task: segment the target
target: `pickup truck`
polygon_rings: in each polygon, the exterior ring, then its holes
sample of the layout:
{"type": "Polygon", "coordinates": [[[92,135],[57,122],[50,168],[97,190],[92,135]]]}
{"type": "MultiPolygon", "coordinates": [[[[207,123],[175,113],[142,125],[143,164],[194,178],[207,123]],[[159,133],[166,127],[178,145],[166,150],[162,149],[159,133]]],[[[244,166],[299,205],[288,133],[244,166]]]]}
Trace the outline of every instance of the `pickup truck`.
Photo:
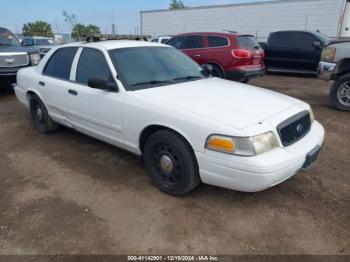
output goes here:
{"type": "Polygon", "coordinates": [[[41,59],[38,50],[32,47],[23,47],[19,42],[15,36],[8,30],[0,27],[0,82],[4,84],[11,84],[16,82],[17,71],[22,68],[25,67],[37,65],[41,59]]]}
{"type": "Polygon", "coordinates": [[[330,100],[332,105],[336,108],[340,110],[346,111],[350,111],[350,39],[349,38],[345,39],[339,39],[332,41],[324,48],[322,52],[321,61],[318,68],[318,77],[321,79],[333,82],[330,92],[330,100]]]}
{"type": "Polygon", "coordinates": [[[265,49],[265,64],[268,71],[279,72],[304,73],[309,74],[316,74],[318,65],[319,63],[323,46],[327,45],[330,39],[321,33],[319,32],[297,31],[279,31],[270,34],[265,49]]]}

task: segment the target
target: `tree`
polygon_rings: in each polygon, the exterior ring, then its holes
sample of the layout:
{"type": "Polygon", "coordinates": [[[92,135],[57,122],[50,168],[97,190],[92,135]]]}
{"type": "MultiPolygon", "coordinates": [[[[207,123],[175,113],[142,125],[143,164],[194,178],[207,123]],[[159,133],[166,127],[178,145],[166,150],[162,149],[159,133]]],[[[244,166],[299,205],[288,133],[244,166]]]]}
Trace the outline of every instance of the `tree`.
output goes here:
{"type": "Polygon", "coordinates": [[[36,36],[53,37],[54,35],[53,31],[52,30],[51,25],[46,22],[42,21],[34,21],[36,22],[24,24],[22,29],[24,37],[25,36],[36,36]]]}
{"type": "Polygon", "coordinates": [[[80,23],[78,23],[73,27],[71,35],[72,37],[72,38],[77,40],[80,41],[81,36],[88,34],[97,34],[101,33],[100,29],[98,26],[90,24],[87,26],[84,25],[80,23]]]}
{"type": "Polygon", "coordinates": [[[177,1],[179,0],[172,0],[170,4],[169,9],[182,9],[186,8],[186,7],[182,1],[181,0],[177,1]]]}
{"type": "Polygon", "coordinates": [[[79,42],[80,40],[80,35],[79,26],[77,26],[77,18],[75,14],[74,13],[70,14],[67,13],[69,12],[63,11],[62,12],[63,17],[64,15],[65,22],[66,22],[71,26],[72,30],[72,36],[73,38],[78,39],[79,42]],[[74,38],[73,36],[73,31],[74,32],[74,38]]]}

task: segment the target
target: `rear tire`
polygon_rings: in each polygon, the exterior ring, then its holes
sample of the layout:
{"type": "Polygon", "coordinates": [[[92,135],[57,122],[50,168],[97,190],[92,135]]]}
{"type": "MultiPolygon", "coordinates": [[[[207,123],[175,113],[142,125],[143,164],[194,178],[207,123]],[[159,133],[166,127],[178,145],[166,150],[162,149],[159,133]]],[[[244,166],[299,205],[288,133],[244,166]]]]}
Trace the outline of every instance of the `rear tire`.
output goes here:
{"type": "Polygon", "coordinates": [[[170,195],[177,196],[183,195],[194,189],[200,183],[199,168],[193,151],[190,145],[178,134],[169,130],[161,130],[151,135],[146,142],[144,150],[144,160],[146,168],[150,177],[160,190],[170,195]]]}
{"type": "Polygon", "coordinates": [[[350,111],[350,73],[342,76],[337,79],[333,84],[331,88],[330,95],[330,99],[332,106],[333,106],[338,109],[344,111],[350,111]]]}
{"type": "Polygon", "coordinates": [[[209,64],[213,67],[212,76],[220,78],[225,78],[224,73],[218,65],[214,64],[209,64]]]}
{"type": "Polygon", "coordinates": [[[51,119],[46,108],[44,104],[41,100],[37,95],[32,95],[30,99],[30,112],[32,120],[32,122],[34,126],[39,132],[44,133],[48,133],[56,131],[59,127],[59,125],[51,119]]]}

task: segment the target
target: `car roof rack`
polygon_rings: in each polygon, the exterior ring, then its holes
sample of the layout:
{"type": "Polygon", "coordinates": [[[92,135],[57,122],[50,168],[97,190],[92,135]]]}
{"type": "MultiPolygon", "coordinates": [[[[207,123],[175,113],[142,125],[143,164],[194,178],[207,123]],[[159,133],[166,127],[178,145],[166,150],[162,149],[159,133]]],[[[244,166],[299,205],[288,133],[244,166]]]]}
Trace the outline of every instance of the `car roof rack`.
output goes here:
{"type": "Polygon", "coordinates": [[[122,35],[104,34],[83,34],[85,35],[81,35],[81,38],[85,39],[86,42],[95,42],[111,40],[135,40],[139,41],[144,40],[142,41],[147,41],[152,37],[149,35],[122,35]]]}

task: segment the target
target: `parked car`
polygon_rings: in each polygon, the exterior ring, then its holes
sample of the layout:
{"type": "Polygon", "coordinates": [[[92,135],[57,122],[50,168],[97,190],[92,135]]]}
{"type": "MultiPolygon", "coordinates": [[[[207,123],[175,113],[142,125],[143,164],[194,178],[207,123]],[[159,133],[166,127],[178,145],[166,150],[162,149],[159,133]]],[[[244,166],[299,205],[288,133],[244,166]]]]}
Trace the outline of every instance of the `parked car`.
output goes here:
{"type": "Polygon", "coordinates": [[[331,88],[330,95],[330,100],[333,106],[340,110],[350,111],[350,39],[339,39],[331,42],[323,50],[320,63],[318,69],[318,74],[319,78],[329,81],[334,81],[331,88]]]}
{"type": "Polygon", "coordinates": [[[235,33],[212,33],[208,32],[206,33],[189,33],[175,36],[166,43],[182,51],[194,60],[200,65],[209,64],[213,66],[213,75],[217,77],[243,82],[247,82],[249,79],[265,75],[264,52],[254,37],[250,35],[242,35],[235,33]]]}
{"type": "Polygon", "coordinates": [[[300,73],[316,74],[321,55],[322,47],[326,45],[331,40],[327,37],[319,32],[295,31],[279,31],[270,34],[265,49],[265,63],[268,71],[300,73]]]}
{"type": "Polygon", "coordinates": [[[57,45],[54,40],[54,39],[46,37],[34,36],[30,37],[27,37],[23,38],[22,45],[25,46],[29,46],[36,47],[39,51],[41,57],[42,57],[49,51],[54,47],[57,45]]]}
{"type": "Polygon", "coordinates": [[[151,42],[158,43],[164,43],[171,39],[173,37],[171,36],[160,36],[158,37],[157,37],[151,40],[151,42]]]}
{"type": "Polygon", "coordinates": [[[195,188],[200,182],[241,191],[252,192],[263,190],[285,181],[302,169],[307,169],[318,156],[324,137],[324,130],[321,124],[315,120],[310,106],[302,101],[264,89],[209,76],[208,67],[201,68],[198,64],[176,49],[163,44],[123,40],[125,41],[101,41],[89,43],[75,43],[55,48],[48,53],[37,67],[20,70],[15,91],[17,97],[30,111],[34,126],[42,133],[47,133],[57,130],[60,124],[66,126],[134,153],[143,156],[147,171],[154,183],[163,191],[172,195],[182,195],[195,188]]]}
{"type": "Polygon", "coordinates": [[[0,81],[4,84],[11,84],[16,82],[16,77],[17,71],[21,68],[36,65],[40,62],[40,56],[38,50],[34,48],[30,47],[22,47],[17,38],[8,30],[4,28],[0,28],[0,81]]]}

